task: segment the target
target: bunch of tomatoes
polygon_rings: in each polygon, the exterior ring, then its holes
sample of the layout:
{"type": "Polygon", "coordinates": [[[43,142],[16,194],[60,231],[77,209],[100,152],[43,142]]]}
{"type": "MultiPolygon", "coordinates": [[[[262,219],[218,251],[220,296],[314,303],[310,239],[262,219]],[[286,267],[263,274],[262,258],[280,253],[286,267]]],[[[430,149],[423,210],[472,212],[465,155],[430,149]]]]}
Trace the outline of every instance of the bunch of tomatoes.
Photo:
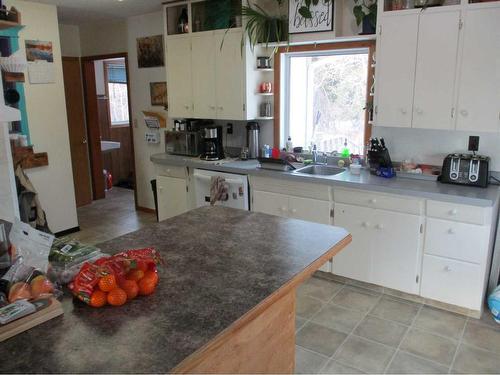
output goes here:
{"type": "Polygon", "coordinates": [[[118,278],[112,274],[101,277],[96,288],[90,297],[89,305],[97,308],[105,306],[107,304],[114,306],[120,306],[140,295],[146,296],[153,294],[159,281],[157,270],[145,269],[138,268],[130,271],[123,277],[118,278]]]}

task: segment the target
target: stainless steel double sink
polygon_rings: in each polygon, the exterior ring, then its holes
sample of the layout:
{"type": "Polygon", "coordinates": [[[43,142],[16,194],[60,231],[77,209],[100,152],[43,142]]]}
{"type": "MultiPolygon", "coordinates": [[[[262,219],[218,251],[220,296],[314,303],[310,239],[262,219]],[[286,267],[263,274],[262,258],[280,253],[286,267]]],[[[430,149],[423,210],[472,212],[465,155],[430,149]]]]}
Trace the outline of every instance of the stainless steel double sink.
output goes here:
{"type": "Polygon", "coordinates": [[[345,171],[346,169],[333,166],[325,165],[310,165],[298,169],[291,172],[294,174],[305,174],[310,175],[327,176],[331,176],[339,174],[345,171]]]}

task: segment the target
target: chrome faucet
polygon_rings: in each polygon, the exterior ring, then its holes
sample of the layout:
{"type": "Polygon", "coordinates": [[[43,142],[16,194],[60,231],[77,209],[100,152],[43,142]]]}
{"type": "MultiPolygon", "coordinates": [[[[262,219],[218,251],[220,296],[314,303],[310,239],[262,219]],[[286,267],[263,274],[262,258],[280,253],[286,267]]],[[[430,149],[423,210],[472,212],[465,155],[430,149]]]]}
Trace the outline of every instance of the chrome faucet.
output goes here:
{"type": "Polygon", "coordinates": [[[312,162],[313,164],[317,164],[318,153],[316,144],[314,144],[312,150],[312,162]]]}

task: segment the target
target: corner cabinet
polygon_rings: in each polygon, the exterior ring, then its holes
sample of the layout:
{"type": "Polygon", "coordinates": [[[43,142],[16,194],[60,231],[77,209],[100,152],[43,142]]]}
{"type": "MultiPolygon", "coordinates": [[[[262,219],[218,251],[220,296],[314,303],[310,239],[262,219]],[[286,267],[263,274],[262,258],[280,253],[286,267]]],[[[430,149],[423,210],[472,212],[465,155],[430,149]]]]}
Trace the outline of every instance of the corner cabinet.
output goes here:
{"type": "Polygon", "coordinates": [[[169,89],[169,117],[207,118],[225,120],[246,120],[245,101],[245,65],[241,47],[242,29],[231,29],[201,32],[181,35],[166,36],[167,78],[169,89]]]}

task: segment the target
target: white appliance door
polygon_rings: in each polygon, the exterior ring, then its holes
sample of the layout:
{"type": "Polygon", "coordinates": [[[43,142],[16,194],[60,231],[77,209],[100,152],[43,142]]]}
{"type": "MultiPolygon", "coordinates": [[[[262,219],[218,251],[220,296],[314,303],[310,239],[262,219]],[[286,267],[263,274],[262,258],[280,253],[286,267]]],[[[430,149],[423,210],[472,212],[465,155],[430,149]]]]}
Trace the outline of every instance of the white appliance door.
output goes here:
{"type": "Polygon", "coordinates": [[[212,177],[220,176],[223,177],[228,185],[228,201],[217,201],[215,205],[220,205],[233,208],[249,210],[248,178],[244,175],[233,174],[196,169],[194,171],[196,206],[199,207],[210,205],[210,190],[212,177]]]}

